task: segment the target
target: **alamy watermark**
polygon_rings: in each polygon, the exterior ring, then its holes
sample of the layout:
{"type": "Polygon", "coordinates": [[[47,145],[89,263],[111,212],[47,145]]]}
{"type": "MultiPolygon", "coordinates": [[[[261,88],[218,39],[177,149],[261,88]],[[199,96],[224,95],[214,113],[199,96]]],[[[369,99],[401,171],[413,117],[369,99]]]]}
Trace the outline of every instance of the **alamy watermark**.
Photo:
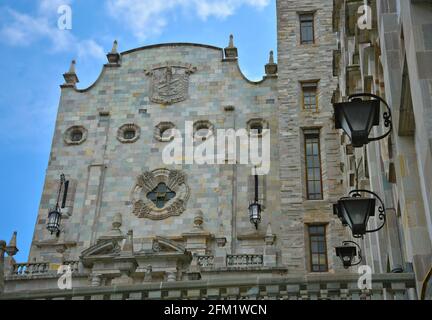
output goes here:
{"type": "Polygon", "coordinates": [[[358,268],[358,273],[360,276],[357,284],[359,289],[362,290],[372,290],[372,268],[367,265],[363,265],[358,268]]]}
{"type": "Polygon", "coordinates": [[[72,270],[70,265],[62,265],[57,269],[57,274],[58,274],[62,275],[58,278],[57,285],[60,290],[71,290],[72,288],[72,270]]]}
{"type": "Polygon", "coordinates": [[[60,15],[57,22],[57,25],[60,30],[72,30],[72,8],[68,5],[62,5],[58,7],[57,12],[60,15]]]}
{"type": "Polygon", "coordinates": [[[357,12],[360,16],[357,21],[358,27],[361,30],[371,30],[372,28],[372,8],[368,5],[364,4],[358,8],[358,12],[357,12]]]}
{"type": "Polygon", "coordinates": [[[198,165],[216,165],[233,164],[250,165],[253,167],[252,174],[261,175],[267,175],[270,170],[270,148],[271,142],[269,129],[255,130],[240,129],[236,130],[232,129],[218,129],[214,132],[210,131],[208,135],[204,138],[197,131],[194,134],[193,121],[186,121],[184,134],[178,129],[170,129],[171,142],[163,149],[162,156],[162,160],[165,165],[197,164],[198,165]]]}

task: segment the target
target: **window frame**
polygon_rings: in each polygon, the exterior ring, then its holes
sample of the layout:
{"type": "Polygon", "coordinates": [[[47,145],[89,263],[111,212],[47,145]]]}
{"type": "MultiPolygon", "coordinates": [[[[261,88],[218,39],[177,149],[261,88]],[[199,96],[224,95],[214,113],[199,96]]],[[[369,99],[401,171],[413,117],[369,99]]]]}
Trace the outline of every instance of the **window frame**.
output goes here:
{"type": "Polygon", "coordinates": [[[299,25],[300,41],[300,45],[312,45],[316,43],[315,38],[315,12],[300,12],[298,13],[299,21],[299,25]],[[312,40],[304,40],[303,37],[303,23],[307,22],[305,23],[310,22],[312,23],[312,40]],[[311,20],[303,20],[301,19],[307,16],[311,16],[311,20]]]}
{"type": "Polygon", "coordinates": [[[302,108],[304,111],[317,112],[319,111],[319,80],[310,80],[306,81],[301,81],[300,84],[301,96],[301,100],[302,108]],[[304,90],[308,85],[310,89],[311,88],[313,87],[315,88],[314,93],[315,91],[315,108],[306,108],[305,99],[305,90],[304,90]]]}
{"type": "MultiPolygon", "coordinates": [[[[307,227],[308,240],[309,250],[309,267],[311,273],[324,273],[329,272],[330,268],[329,267],[328,250],[327,237],[327,233],[328,223],[317,223],[315,224],[308,224],[307,227]],[[318,252],[314,253],[312,249],[312,242],[313,244],[312,237],[317,237],[319,236],[323,238],[324,248],[325,248],[324,252],[318,252]],[[321,270],[321,266],[324,264],[317,264],[319,265],[313,263],[313,259],[314,255],[318,255],[318,262],[323,254],[325,258],[325,270],[321,270]],[[324,231],[323,234],[316,232],[315,233],[311,232],[311,228],[316,228],[318,227],[322,227],[324,231]],[[318,266],[318,271],[314,270],[314,266],[318,266]]],[[[313,241],[316,242],[318,241],[313,241]]]]}
{"type": "MultiPolygon", "coordinates": [[[[321,135],[320,128],[314,128],[310,129],[303,129],[304,151],[305,174],[306,178],[305,180],[306,184],[306,199],[309,201],[317,201],[324,200],[323,181],[322,172],[321,145],[321,135]],[[308,136],[313,136],[311,135],[316,135],[318,140],[318,154],[320,174],[320,191],[321,197],[318,199],[311,199],[309,189],[308,160],[307,148],[308,140],[308,136]]],[[[316,170],[316,167],[311,168],[316,170]]],[[[315,182],[319,180],[313,180],[315,182]]]]}

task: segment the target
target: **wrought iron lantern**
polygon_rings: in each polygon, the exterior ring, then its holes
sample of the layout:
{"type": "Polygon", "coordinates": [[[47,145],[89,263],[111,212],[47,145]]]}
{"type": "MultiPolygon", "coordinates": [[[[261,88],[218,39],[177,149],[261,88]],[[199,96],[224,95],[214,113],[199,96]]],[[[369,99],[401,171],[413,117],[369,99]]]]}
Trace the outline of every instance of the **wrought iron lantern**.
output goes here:
{"type": "Polygon", "coordinates": [[[352,241],[344,241],[341,246],[335,248],[336,254],[341,260],[345,269],[347,269],[350,267],[355,266],[361,264],[362,260],[361,250],[360,246],[356,243],[352,241]],[[357,260],[355,263],[354,260],[357,256],[357,260]]]}
{"type": "Polygon", "coordinates": [[[48,215],[47,230],[52,234],[56,234],[56,236],[59,236],[61,229],[60,230],[61,216],[62,218],[61,208],[65,208],[65,204],[68,190],[69,181],[65,181],[65,175],[61,174],[60,178],[60,182],[58,191],[56,204],[54,208],[50,209],[48,215]],[[61,206],[59,204],[62,193],[63,193],[63,200],[61,206]]]}
{"type": "Polygon", "coordinates": [[[379,96],[367,93],[349,95],[348,102],[336,103],[334,105],[335,119],[335,128],[344,130],[351,140],[353,147],[358,148],[362,147],[372,141],[381,140],[390,134],[392,130],[391,110],[386,101],[379,96]],[[384,103],[387,109],[387,111],[383,113],[384,125],[388,130],[386,133],[378,137],[368,137],[373,126],[378,126],[380,122],[380,102],[384,103]],[[369,97],[374,99],[368,100],[364,100],[359,97],[369,97]]]}
{"type": "Polygon", "coordinates": [[[379,196],[372,192],[367,190],[354,190],[349,193],[350,197],[342,197],[334,206],[334,212],[339,218],[344,225],[348,225],[351,229],[354,238],[362,238],[367,233],[377,232],[384,227],[386,220],[384,203],[379,196]],[[379,213],[378,218],[383,222],[378,228],[371,230],[367,230],[369,218],[375,216],[375,210],[377,199],[379,203],[378,210],[379,213]],[[372,197],[365,197],[360,194],[364,193],[374,196],[372,197]]]}
{"type": "Polygon", "coordinates": [[[255,225],[255,228],[258,229],[258,225],[261,221],[261,212],[262,208],[258,201],[258,176],[256,173],[256,168],[255,170],[255,177],[254,175],[255,181],[255,189],[254,202],[249,205],[249,212],[250,222],[255,225]]]}
{"type": "Polygon", "coordinates": [[[53,209],[49,211],[48,218],[47,229],[51,232],[49,233],[58,235],[60,234],[60,230],[61,214],[60,210],[54,209],[53,209]]]}

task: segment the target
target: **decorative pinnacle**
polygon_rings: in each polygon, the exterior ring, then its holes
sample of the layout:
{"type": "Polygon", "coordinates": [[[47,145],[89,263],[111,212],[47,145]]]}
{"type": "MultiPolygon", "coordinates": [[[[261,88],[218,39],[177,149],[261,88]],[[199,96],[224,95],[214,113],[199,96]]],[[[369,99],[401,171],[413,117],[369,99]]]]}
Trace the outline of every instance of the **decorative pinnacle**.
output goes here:
{"type": "Polygon", "coordinates": [[[76,63],[76,60],[72,60],[70,66],[68,73],[72,74],[73,72],[75,75],[76,71],[75,67],[76,63]]]}
{"type": "Polygon", "coordinates": [[[234,45],[234,38],[232,34],[231,34],[229,38],[229,42],[228,47],[227,47],[224,49],[225,53],[225,58],[229,60],[236,60],[238,56],[237,48],[234,45]]]}
{"type": "Polygon", "coordinates": [[[63,75],[63,76],[65,80],[65,87],[74,87],[76,83],[80,82],[79,81],[78,77],[77,77],[75,68],[76,62],[77,61],[73,60],[72,61],[70,65],[69,71],[64,74],[63,75]]]}
{"type": "Polygon", "coordinates": [[[11,257],[15,255],[19,251],[17,247],[17,233],[16,230],[13,234],[11,239],[9,243],[6,248],[6,253],[11,257]]]}
{"type": "Polygon", "coordinates": [[[274,64],[274,55],[273,50],[271,50],[269,56],[269,64],[274,64]]]}
{"type": "Polygon", "coordinates": [[[117,40],[114,40],[113,45],[111,51],[107,54],[107,58],[109,63],[109,65],[114,65],[118,66],[119,65],[120,57],[121,57],[117,50],[118,48],[118,44],[117,40]]]}
{"type": "Polygon", "coordinates": [[[115,53],[113,54],[119,53],[117,52],[118,44],[117,40],[114,40],[112,48],[111,53],[115,53]]]}
{"type": "Polygon", "coordinates": [[[274,61],[274,54],[272,49],[269,54],[269,61],[265,66],[265,72],[267,77],[274,77],[277,75],[278,67],[276,63],[274,61]]]}
{"type": "Polygon", "coordinates": [[[233,34],[230,34],[229,40],[229,44],[228,47],[230,48],[234,48],[234,38],[233,34]]]}

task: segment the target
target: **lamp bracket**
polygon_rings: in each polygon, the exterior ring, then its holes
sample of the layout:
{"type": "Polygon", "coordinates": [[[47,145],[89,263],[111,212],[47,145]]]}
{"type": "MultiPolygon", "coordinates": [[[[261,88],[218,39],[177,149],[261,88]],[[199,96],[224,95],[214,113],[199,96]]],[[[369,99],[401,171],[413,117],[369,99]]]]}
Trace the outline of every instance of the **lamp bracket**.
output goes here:
{"type": "Polygon", "coordinates": [[[358,94],[353,94],[348,96],[348,100],[350,101],[353,99],[363,97],[368,97],[376,99],[380,101],[386,106],[387,110],[387,111],[383,113],[384,123],[385,128],[389,128],[387,132],[381,136],[377,137],[368,138],[369,142],[381,140],[388,136],[392,131],[393,127],[392,118],[392,114],[391,109],[387,102],[382,98],[376,95],[368,93],[356,93],[358,94]]]}
{"type": "MultiPolygon", "coordinates": [[[[385,206],[384,203],[380,197],[375,193],[371,191],[362,189],[357,189],[359,190],[353,190],[349,192],[349,195],[354,198],[357,197],[361,197],[362,195],[360,194],[365,193],[372,195],[379,201],[378,212],[379,212],[378,217],[382,222],[382,223],[378,228],[371,230],[366,230],[366,233],[373,233],[378,231],[382,229],[384,226],[386,222],[385,206]]],[[[361,238],[362,236],[358,237],[355,238],[361,238]]]]}

